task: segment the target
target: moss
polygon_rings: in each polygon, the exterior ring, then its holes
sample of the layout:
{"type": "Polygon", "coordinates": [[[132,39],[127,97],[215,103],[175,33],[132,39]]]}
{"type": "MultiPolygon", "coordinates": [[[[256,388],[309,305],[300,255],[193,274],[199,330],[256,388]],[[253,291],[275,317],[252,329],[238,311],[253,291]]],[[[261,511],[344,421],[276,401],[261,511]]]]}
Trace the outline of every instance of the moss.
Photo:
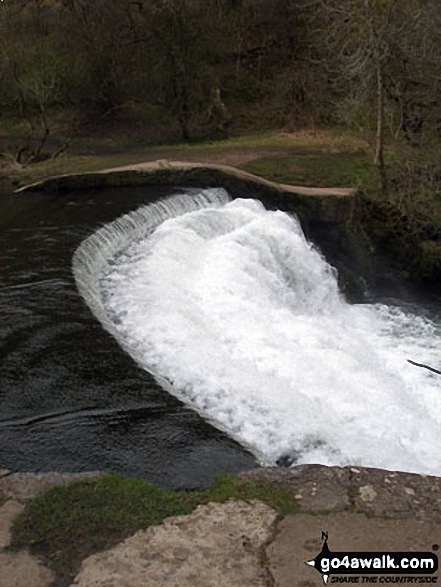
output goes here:
{"type": "Polygon", "coordinates": [[[339,271],[338,278],[339,289],[343,292],[349,301],[357,301],[363,298],[366,288],[366,283],[362,276],[352,269],[344,268],[339,271]]]}
{"type": "Polygon", "coordinates": [[[94,481],[74,483],[53,489],[40,495],[26,506],[25,510],[15,521],[12,531],[12,547],[16,549],[28,547],[36,554],[44,558],[57,575],[56,586],[70,585],[83,559],[93,553],[110,547],[137,531],[162,522],[167,517],[191,513],[197,506],[211,502],[224,502],[231,498],[245,500],[258,499],[279,511],[282,515],[299,512],[299,508],[293,492],[287,488],[246,480],[230,475],[223,475],[217,478],[210,489],[200,492],[178,492],[163,490],[139,479],[110,475],[94,481]]]}
{"type": "Polygon", "coordinates": [[[419,247],[420,259],[413,272],[413,275],[417,278],[423,280],[432,281],[441,280],[441,242],[429,240],[419,242],[419,247]]]}
{"type": "Polygon", "coordinates": [[[6,494],[1,491],[0,492],[0,507],[9,500],[9,498],[6,494]]]}
{"type": "Polygon", "coordinates": [[[412,202],[412,210],[400,200],[404,198],[399,190],[390,192],[388,199],[370,191],[363,194],[359,210],[360,220],[364,231],[375,245],[376,253],[390,259],[391,265],[398,279],[420,282],[441,282],[441,247],[439,238],[441,237],[441,207],[430,194],[419,195],[420,205],[414,208],[416,203],[412,202]]]}
{"type": "Polygon", "coordinates": [[[326,516],[328,516],[336,513],[337,512],[327,509],[323,509],[319,510],[314,510],[302,511],[301,513],[315,517],[326,516]]]}

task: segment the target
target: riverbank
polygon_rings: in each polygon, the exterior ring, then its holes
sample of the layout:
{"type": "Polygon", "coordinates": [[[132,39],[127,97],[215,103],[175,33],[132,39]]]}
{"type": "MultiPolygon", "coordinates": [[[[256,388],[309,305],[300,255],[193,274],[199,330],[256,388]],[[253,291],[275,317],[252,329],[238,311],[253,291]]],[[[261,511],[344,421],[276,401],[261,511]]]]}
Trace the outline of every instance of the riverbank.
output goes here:
{"type": "Polygon", "coordinates": [[[61,175],[89,173],[118,167],[148,164],[156,160],[204,165],[226,165],[276,183],[308,187],[354,188],[360,193],[355,218],[365,246],[378,260],[375,272],[392,273],[397,280],[426,284],[438,284],[441,280],[441,205],[437,167],[429,162],[437,155],[429,152],[424,156],[399,145],[390,146],[386,154],[389,177],[388,194],[381,194],[378,189],[376,173],[372,160],[371,146],[367,136],[333,128],[315,131],[277,132],[212,141],[155,146],[144,146],[140,141],[120,140],[116,137],[84,138],[73,141],[69,151],[56,159],[49,159],[23,168],[5,157],[0,165],[0,194],[10,194],[21,186],[61,175]]]}
{"type": "Polygon", "coordinates": [[[232,138],[221,140],[152,146],[138,141],[123,140],[118,135],[99,139],[86,137],[72,142],[68,152],[55,159],[49,159],[24,167],[5,157],[0,162],[0,177],[3,187],[3,193],[11,192],[23,185],[58,175],[69,173],[82,173],[164,159],[232,166],[261,176],[273,181],[298,185],[325,187],[358,187],[374,170],[370,160],[370,148],[368,142],[358,135],[334,129],[325,129],[317,131],[276,132],[232,138]]]}
{"type": "Polygon", "coordinates": [[[338,270],[340,289],[353,301],[362,299],[366,283],[373,283],[375,272],[368,257],[362,233],[355,220],[359,196],[356,188],[295,186],[268,180],[232,166],[162,159],[85,173],[70,173],[52,177],[26,185],[18,189],[16,193],[46,192],[56,194],[68,193],[77,190],[138,187],[173,186],[196,188],[224,188],[234,198],[254,198],[260,200],[267,209],[278,209],[296,214],[299,218],[306,237],[320,247],[328,262],[338,270]]]}
{"type": "Polygon", "coordinates": [[[65,587],[74,584],[82,587],[169,585],[171,579],[180,585],[207,585],[256,585],[282,587],[321,584],[320,574],[303,564],[320,553],[322,530],[329,532],[329,545],[332,551],[438,552],[441,526],[441,478],[358,467],[330,467],[306,465],[287,469],[279,468],[259,469],[234,477],[230,476],[218,479],[209,491],[197,493],[164,492],[137,479],[93,476],[87,480],[57,487],[68,478],[54,474],[7,474],[0,479],[0,488],[10,499],[3,507],[16,522],[12,530],[13,551],[23,557],[26,548],[51,570],[42,586],[65,587]],[[117,504],[124,504],[125,508],[122,517],[127,524],[116,532],[117,504]],[[44,508],[52,509],[50,518],[44,508]]]}
{"type": "MultiPolygon", "coordinates": [[[[305,560],[319,551],[321,530],[330,530],[332,550],[375,550],[380,543],[381,532],[385,530],[384,550],[428,550],[439,542],[431,536],[439,536],[439,525],[441,489],[438,478],[355,468],[329,468],[310,466],[291,469],[263,469],[251,474],[254,484],[242,484],[243,477],[238,481],[225,481],[208,492],[186,493],[163,492],[139,480],[110,477],[83,482],[52,490],[37,497],[32,493],[21,497],[11,489],[13,483],[23,488],[24,477],[14,474],[4,475],[3,492],[10,497],[6,503],[11,509],[11,502],[32,499],[26,506],[22,527],[29,533],[20,539],[17,529],[13,531],[15,548],[29,548],[44,559],[56,573],[55,587],[69,586],[79,571],[81,562],[94,553],[114,546],[145,527],[159,528],[164,517],[186,516],[185,520],[172,521],[164,528],[171,534],[182,531],[183,540],[193,546],[184,552],[172,543],[171,551],[157,550],[152,566],[161,559],[166,566],[154,567],[157,574],[143,580],[143,584],[167,584],[164,577],[179,579],[180,586],[185,584],[184,579],[199,574],[197,551],[206,546],[205,558],[211,562],[216,552],[220,556],[214,580],[218,581],[220,568],[225,570],[232,558],[231,550],[222,550],[231,532],[236,532],[237,542],[233,542],[233,552],[254,553],[252,568],[256,578],[277,585],[283,585],[278,571],[286,567],[285,579],[292,585],[294,576],[300,585],[320,585],[321,579],[318,574],[304,565],[305,560]],[[262,501],[270,511],[257,505],[259,516],[268,520],[266,530],[241,525],[241,516],[253,519],[253,513],[243,503],[254,499],[262,501]],[[207,501],[224,501],[231,498],[240,503],[237,510],[202,509],[192,518],[194,507],[207,508],[207,501]],[[211,544],[191,543],[191,534],[207,537],[216,525],[223,528],[218,541],[211,544]],[[274,564],[270,562],[276,537],[286,535],[286,540],[277,552],[282,553],[274,564]],[[206,518],[209,531],[203,535],[199,521],[206,518]],[[239,522],[233,531],[226,523],[235,518],[239,522]],[[254,530],[263,538],[253,542],[254,530]],[[407,534],[406,520],[413,525],[407,534]],[[304,525],[295,524],[304,515],[304,525]],[[367,543],[357,542],[361,537],[369,539],[367,543]],[[370,525],[370,519],[378,520],[378,525],[370,525]],[[285,522],[291,530],[284,535],[285,522]],[[410,540],[399,542],[405,534],[410,540]],[[276,487],[283,490],[281,499],[276,487]],[[178,574],[185,569],[185,577],[178,574]],[[337,546],[337,536],[342,542],[337,546]]],[[[129,544],[130,552],[123,546],[117,552],[86,564],[81,585],[89,585],[91,568],[101,564],[98,580],[104,585],[136,585],[133,575],[121,579],[121,560],[129,561],[125,568],[129,574],[140,564],[149,567],[146,557],[157,534],[152,532],[140,536],[139,548],[129,544]],[[129,560],[127,552],[136,557],[129,560]]],[[[26,475],[27,490],[39,479],[49,487],[51,481],[44,475],[26,475]]],[[[248,584],[242,575],[238,584],[248,584]]]]}
{"type": "Polygon", "coordinates": [[[277,183],[230,166],[160,159],[162,160],[100,170],[96,172],[64,174],[26,185],[18,189],[15,193],[44,191],[55,192],[63,192],[81,189],[157,185],[164,185],[188,187],[224,187],[234,197],[251,197],[255,194],[258,198],[266,200],[269,206],[287,211],[296,212],[304,222],[340,224],[351,223],[355,212],[357,190],[353,188],[329,188],[297,186],[277,183]]]}

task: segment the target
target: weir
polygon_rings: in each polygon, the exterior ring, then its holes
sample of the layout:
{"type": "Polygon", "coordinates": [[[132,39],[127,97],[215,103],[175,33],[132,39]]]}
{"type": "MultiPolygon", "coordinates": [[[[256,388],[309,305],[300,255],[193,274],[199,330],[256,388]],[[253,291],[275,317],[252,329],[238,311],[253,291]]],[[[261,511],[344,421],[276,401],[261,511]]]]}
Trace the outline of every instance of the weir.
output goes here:
{"type": "MultiPolygon", "coordinates": [[[[222,189],[211,189],[213,190],[192,191],[170,198],[165,201],[159,201],[139,208],[105,225],[83,241],[80,247],[75,251],[72,261],[72,268],[77,288],[95,316],[99,319],[104,328],[116,338],[121,346],[139,362],[132,349],[127,348],[127,342],[108,315],[104,308],[100,288],[100,278],[108,271],[115,259],[131,242],[146,238],[161,224],[166,220],[188,212],[210,206],[220,206],[231,200],[226,191],[222,189]]],[[[168,381],[153,370],[142,364],[155,378],[159,384],[169,389],[170,385],[168,381]]]]}
{"type": "Polygon", "coordinates": [[[268,209],[278,209],[296,213],[300,218],[304,226],[308,223],[343,224],[352,221],[357,199],[357,190],[350,188],[315,188],[282,184],[270,181],[241,170],[223,165],[211,165],[178,161],[158,160],[128,166],[105,169],[95,172],[66,174],[45,179],[19,188],[15,193],[47,191],[60,193],[77,189],[133,186],[163,185],[180,186],[196,188],[204,188],[218,187],[226,189],[233,197],[256,197],[262,200],[268,209]]]}
{"type": "Polygon", "coordinates": [[[223,165],[212,165],[171,160],[158,160],[149,162],[85,173],[66,174],[48,178],[20,188],[15,193],[44,192],[62,194],[77,190],[140,186],[178,186],[193,189],[203,189],[218,188],[227,190],[232,198],[257,198],[270,210],[280,210],[296,214],[307,237],[319,246],[330,263],[338,269],[340,286],[354,299],[360,299],[364,292],[366,283],[376,283],[377,273],[353,225],[358,196],[356,188],[314,188],[276,183],[235,168],[223,165]]]}
{"type": "Polygon", "coordinates": [[[436,358],[441,327],[429,320],[394,306],[375,304],[349,305],[339,291],[335,272],[313,245],[308,243],[297,220],[280,211],[267,211],[259,201],[231,199],[223,189],[187,193],[137,210],[104,227],[86,240],[75,253],[73,265],[76,282],[84,298],[106,329],[114,335],[124,349],[166,389],[251,450],[263,464],[316,462],[328,465],[364,465],[440,475],[441,461],[436,447],[441,425],[441,385],[434,375],[417,370],[405,362],[408,355],[415,357],[424,349],[425,359],[436,358]]]}

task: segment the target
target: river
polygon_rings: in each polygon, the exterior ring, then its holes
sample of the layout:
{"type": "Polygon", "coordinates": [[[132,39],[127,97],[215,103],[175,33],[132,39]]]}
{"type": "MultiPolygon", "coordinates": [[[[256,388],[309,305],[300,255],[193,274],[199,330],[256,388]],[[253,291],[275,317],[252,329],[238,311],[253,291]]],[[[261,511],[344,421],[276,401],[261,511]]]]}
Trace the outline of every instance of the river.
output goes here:
{"type": "MultiPolygon", "coordinates": [[[[93,236],[97,229],[155,197],[171,193],[167,188],[121,188],[61,194],[24,194],[5,199],[1,224],[0,249],[1,380],[0,395],[0,467],[16,470],[48,470],[77,471],[98,469],[138,475],[165,487],[190,488],[206,486],[217,472],[244,470],[260,464],[319,462],[326,464],[355,464],[441,474],[441,462],[435,444],[441,430],[441,377],[410,365],[406,359],[436,363],[439,356],[440,321],[438,299],[407,296],[406,300],[372,297],[369,304],[348,305],[338,291],[335,272],[306,240],[295,221],[284,214],[265,211],[257,201],[228,203],[222,194],[204,196],[207,209],[197,211],[193,205],[155,211],[152,229],[161,226],[152,236],[139,233],[139,226],[149,222],[152,209],[130,215],[129,222],[110,225],[93,236]],[[81,297],[71,272],[72,256],[81,244],[75,269],[81,297]],[[167,381],[165,391],[156,381],[167,381]],[[86,307],[84,296],[97,317],[86,307]],[[178,217],[160,224],[172,214],[178,217]]],[[[194,201],[194,193],[183,196],[186,202],[194,201]]]]}
{"type": "Polygon", "coordinates": [[[159,187],[110,190],[88,190],[60,195],[37,193],[2,198],[0,224],[0,467],[18,471],[72,471],[103,470],[138,476],[165,487],[190,488],[208,486],[216,473],[235,472],[256,466],[255,458],[238,444],[210,425],[194,411],[163,390],[147,372],[138,367],[94,317],[78,292],[71,270],[73,253],[84,239],[102,225],[139,206],[154,197],[166,195],[171,190],[159,187]]]}

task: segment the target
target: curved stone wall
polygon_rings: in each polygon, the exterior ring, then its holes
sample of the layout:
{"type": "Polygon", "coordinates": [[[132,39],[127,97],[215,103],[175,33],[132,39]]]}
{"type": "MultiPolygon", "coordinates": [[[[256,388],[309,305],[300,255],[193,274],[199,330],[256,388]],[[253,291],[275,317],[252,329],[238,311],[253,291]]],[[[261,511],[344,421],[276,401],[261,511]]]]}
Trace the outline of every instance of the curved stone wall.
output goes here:
{"type": "Polygon", "coordinates": [[[246,172],[226,166],[159,160],[153,162],[102,170],[97,172],[62,175],[22,187],[15,193],[47,190],[52,191],[62,191],[88,188],[154,185],[167,185],[187,187],[223,187],[234,197],[251,197],[259,199],[270,209],[279,209],[297,214],[303,223],[317,222],[337,224],[352,222],[357,196],[357,190],[349,188],[312,188],[274,183],[246,172]]]}

